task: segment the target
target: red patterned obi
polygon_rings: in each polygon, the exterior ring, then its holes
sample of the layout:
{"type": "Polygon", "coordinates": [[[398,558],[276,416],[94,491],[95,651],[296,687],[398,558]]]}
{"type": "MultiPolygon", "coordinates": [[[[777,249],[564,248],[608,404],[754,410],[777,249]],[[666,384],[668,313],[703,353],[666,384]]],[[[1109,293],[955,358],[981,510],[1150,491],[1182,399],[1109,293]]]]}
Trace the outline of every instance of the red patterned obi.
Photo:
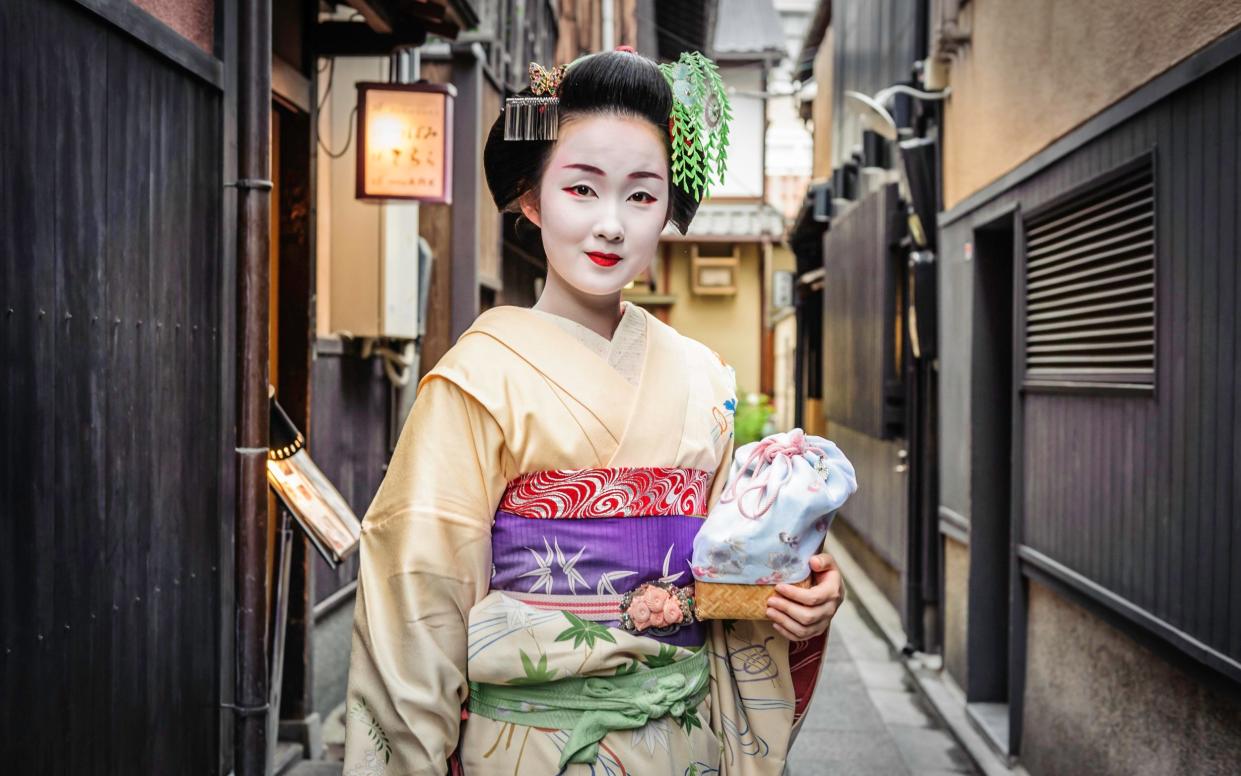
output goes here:
{"type": "Polygon", "coordinates": [[[648,468],[624,467],[534,472],[520,476],[508,484],[498,510],[526,517],[546,518],[634,517],[664,515],[705,516],[712,473],[693,469],[654,467],[648,468]]]}

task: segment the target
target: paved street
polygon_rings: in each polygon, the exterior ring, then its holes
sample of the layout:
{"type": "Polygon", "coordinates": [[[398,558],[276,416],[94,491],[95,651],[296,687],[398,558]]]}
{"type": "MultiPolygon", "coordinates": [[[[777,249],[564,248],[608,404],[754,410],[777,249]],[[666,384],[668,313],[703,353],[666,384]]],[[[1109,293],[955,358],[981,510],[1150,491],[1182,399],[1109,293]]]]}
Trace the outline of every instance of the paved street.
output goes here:
{"type": "Polygon", "coordinates": [[[891,776],[977,773],[970,759],[909,683],[900,664],[892,658],[886,644],[848,599],[833,621],[825,666],[809,714],[789,758],[789,776],[891,776]]]}

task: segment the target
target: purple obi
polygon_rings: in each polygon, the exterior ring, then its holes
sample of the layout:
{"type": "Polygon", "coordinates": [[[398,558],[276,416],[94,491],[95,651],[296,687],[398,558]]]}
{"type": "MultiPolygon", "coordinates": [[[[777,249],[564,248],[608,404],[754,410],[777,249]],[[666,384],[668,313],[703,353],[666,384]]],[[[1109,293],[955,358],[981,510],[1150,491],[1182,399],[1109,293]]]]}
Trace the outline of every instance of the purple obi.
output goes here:
{"type": "Polygon", "coordinates": [[[562,610],[586,619],[679,646],[697,646],[705,643],[705,628],[693,618],[691,560],[693,539],[701,526],[711,473],[685,469],[629,468],[542,472],[525,475],[509,484],[492,528],[493,573],[490,587],[536,608],[562,610]]]}

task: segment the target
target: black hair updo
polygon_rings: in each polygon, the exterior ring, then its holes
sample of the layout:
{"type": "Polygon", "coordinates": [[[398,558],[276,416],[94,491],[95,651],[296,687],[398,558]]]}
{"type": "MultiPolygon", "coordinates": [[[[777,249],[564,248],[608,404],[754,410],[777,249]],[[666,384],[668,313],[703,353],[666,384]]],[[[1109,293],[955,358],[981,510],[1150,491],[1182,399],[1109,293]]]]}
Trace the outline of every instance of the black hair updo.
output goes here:
{"type": "MultiPolygon", "coordinates": [[[[638,54],[625,51],[614,51],[590,55],[575,61],[567,70],[560,86],[558,112],[561,125],[577,117],[592,114],[612,114],[646,120],[656,127],[664,139],[666,151],[670,151],[668,128],[673,98],[671,89],[656,63],[638,54]]],[[[491,128],[484,151],[484,172],[495,203],[501,211],[515,209],[522,194],[536,189],[555,140],[504,140],[504,117],[501,113],[491,128]]],[[[700,203],[690,192],[669,181],[670,202],[669,219],[683,235],[700,203]]],[[[520,95],[532,94],[527,87],[520,95]]]]}

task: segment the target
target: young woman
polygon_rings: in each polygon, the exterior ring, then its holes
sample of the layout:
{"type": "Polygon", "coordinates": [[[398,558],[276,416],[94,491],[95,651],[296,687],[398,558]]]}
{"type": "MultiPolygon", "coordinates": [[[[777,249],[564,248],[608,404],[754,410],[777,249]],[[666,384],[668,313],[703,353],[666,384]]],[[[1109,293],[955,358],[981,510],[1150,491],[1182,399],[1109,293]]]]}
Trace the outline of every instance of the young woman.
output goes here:
{"type": "Polygon", "coordinates": [[[779,586],[766,621],[694,622],[689,561],[696,527],[722,490],[733,447],[731,420],[736,388],[732,371],[710,350],[621,299],[621,290],[650,264],[669,220],[684,232],[699,202],[689,188],[674,184],[670,161],[677,141],[673,99],[699,108],[703,93],[677,87],[681,79],[701,87],[700,74],[678,69],[668,81],[656,64],[627,50],[578,59],[552,88],[559,98],[556,140],[504,140],[504,116],[495,123],[485,151],[486,175],[498,207],[518,210],[540,230],[549,265],[545,288],[534,309],[503,307],[485,312],[425,378],[382,486],[364,520],[348,700],[346,774],[557,774],[779,774],[818,670],[828,622],[843,596],[839,574],[825,554],[812,559],[813,587],[779,586]]]}

